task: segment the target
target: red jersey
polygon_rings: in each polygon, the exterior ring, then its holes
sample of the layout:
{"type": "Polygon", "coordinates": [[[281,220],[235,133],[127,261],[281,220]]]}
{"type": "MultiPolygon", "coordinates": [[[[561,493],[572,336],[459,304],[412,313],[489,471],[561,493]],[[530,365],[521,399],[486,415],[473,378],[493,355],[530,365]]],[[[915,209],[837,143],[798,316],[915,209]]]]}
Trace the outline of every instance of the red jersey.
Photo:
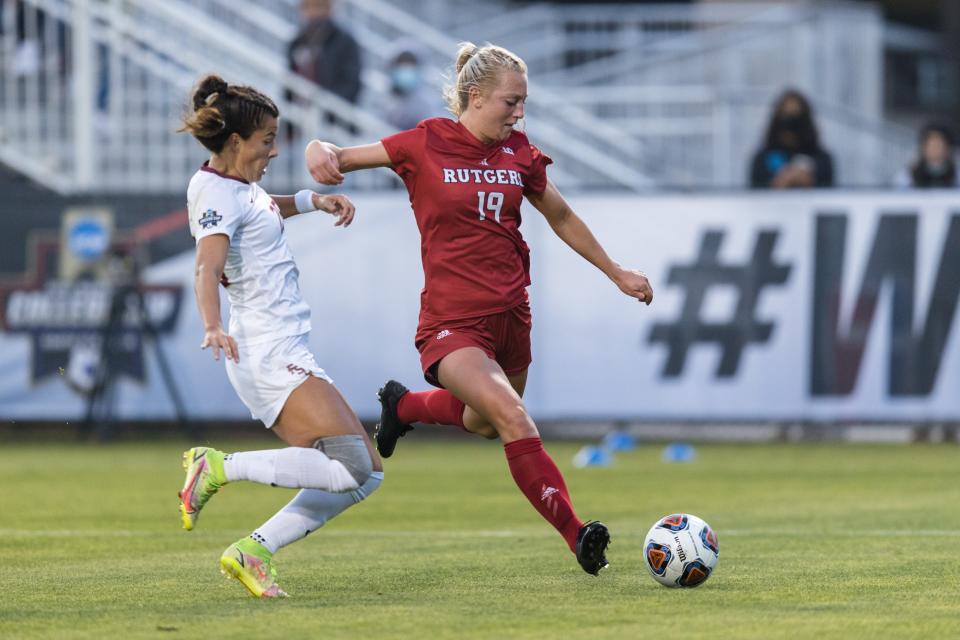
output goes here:
{"type": "Polygon", "coordinates": [[[416,128],[385,137],[382,141],[395,171],[405,182],[421,236],[421,250],[425,281],[421,297],[421,320],[450,320],[489,315],[509,309],[526,300],[526,288],[529,284],[529,250],[519,230],[521,222],[520,208],[524,194],[544,192],[547,185],[546,166],[553,161],[529,142],[525,134],[514,130],[506,140],[488,144],[480,142],[461,123],[445,118],[423,120],[416,128]]]}

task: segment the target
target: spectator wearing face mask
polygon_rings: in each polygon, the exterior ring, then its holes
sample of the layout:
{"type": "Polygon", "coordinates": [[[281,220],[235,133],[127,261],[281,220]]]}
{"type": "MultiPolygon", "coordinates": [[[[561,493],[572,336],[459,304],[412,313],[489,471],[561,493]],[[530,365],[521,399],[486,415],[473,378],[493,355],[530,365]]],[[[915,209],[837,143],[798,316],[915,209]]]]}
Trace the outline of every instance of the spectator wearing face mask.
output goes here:
{"type": "MultiPolygon", "coordinates": [[[[288,48],[288,60],[290,69],[350,103],[357,104],[361,88],[362,65],[360,48],[356,40],[349,31],[332,18],[333,0],[300,0],[301,27],[288,48]]],[[[342,126],[352,131],[354,127],[329,111],[324,117],[327,123],[342,126]]]]}
{"type": "Polygon", "coordinates": [[[751,163],[750,178],[750,188],[771,188],[778,189],[801,188],[825,188],[834,186],[834,172],[832,157],[820,144],[811,106],[805,96],[796,90],[787,90],[776,101],[763,146],[755,154],[751,163]]]}
{"type": "Polygon", "coordinates": [[[443,114],[443,106],[436,97],[436,92],[427,86],[424,77],[424,69],[416,52],[410,48],[402,48],[390,61],[388,71],[390,82],[390,92],[384,116],[387,121],[399,130],[413,129],[422,120],[443,114]]]}
{"type": "Polygon", "coordinates": [[[928,124],[922,128],[919,137],[919,156],[915,162],[901,170],[894,180],[894,186],[901,188],[954,188],[960,186],[954,156],[954,148],[953,135],[947,127],[935,124],[928,124]]]}

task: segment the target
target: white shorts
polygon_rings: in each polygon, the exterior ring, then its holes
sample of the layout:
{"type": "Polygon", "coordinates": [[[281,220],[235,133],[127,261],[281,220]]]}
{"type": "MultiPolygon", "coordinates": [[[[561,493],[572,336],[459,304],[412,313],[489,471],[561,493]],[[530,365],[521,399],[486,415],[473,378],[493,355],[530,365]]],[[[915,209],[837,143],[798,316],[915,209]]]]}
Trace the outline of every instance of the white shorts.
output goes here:
{"type": "Polygon", "coordinates": [[[250,411],[253,418],[260,420],[270,429],[276,421],[290,394],[311,375],[333,384],[332,380],[317,363],[308,346],[308,333],[251,345],[239,345],[239,364],[231,360],[226,360],[226,372],[231,383],[240,398],[250,411]]]}

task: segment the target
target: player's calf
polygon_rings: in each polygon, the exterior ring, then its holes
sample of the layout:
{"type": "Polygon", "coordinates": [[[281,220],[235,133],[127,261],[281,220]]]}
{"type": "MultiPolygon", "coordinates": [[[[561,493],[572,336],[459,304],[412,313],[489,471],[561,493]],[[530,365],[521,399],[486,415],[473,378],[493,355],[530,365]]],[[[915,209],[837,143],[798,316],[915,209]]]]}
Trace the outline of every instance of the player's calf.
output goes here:
{"type": "Polygon", "coordinates": [[[343,493],[334,493],[309,489],[302,490],[282,509],[254,532],[253,537],[261,543],[269,551],[275,553],[280,549],[307,536],[344,511],[367,498],[380,486],[384,476],[383,471],[374,471],[363,485],[355,491],[343,493]]]}
{"type": "Polygon", "coordinates": [[[358,489],[370,476],[373,466],[371,455],[363,436],[350,434],[320,438],[310,447],[295,447],[228,454],[224,460],[225,478],[230,481],[246,480],[268,485],[290,488],[318,489],[335,493],[349,492],[358,489]]]}

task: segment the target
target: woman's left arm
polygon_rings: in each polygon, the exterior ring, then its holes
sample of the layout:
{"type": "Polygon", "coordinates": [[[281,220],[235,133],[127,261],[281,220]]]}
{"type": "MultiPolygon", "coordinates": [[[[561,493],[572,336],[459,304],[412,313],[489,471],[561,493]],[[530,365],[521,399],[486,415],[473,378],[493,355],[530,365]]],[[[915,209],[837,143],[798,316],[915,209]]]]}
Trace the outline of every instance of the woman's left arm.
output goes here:
{"type": "Polygon", "coordinates": [[[528,199],[543,215],[553,230],[566,244],[610,278],[625,294],[649,305],[653,298],[653,292],[647,277],[640,271],[624,268],[610,258],[585,223],[575,213],[552,182],[548,180],[546,189],[540,194],[528,194],[528,199]]]}
{"type": "MultiPolygon", "coordinates": [[[[355,206],[346,196],[335,194],[325,195],[311,192],[309,201],[314,210],[324,211],[338,217],[335,226],[349,226],[355,216],[355,206]]],[[[296,204],[296,195],[272,195],[270,196],[279,207],[281,216],[285,219],[299,214],[300,212],[296,204]]]]}

